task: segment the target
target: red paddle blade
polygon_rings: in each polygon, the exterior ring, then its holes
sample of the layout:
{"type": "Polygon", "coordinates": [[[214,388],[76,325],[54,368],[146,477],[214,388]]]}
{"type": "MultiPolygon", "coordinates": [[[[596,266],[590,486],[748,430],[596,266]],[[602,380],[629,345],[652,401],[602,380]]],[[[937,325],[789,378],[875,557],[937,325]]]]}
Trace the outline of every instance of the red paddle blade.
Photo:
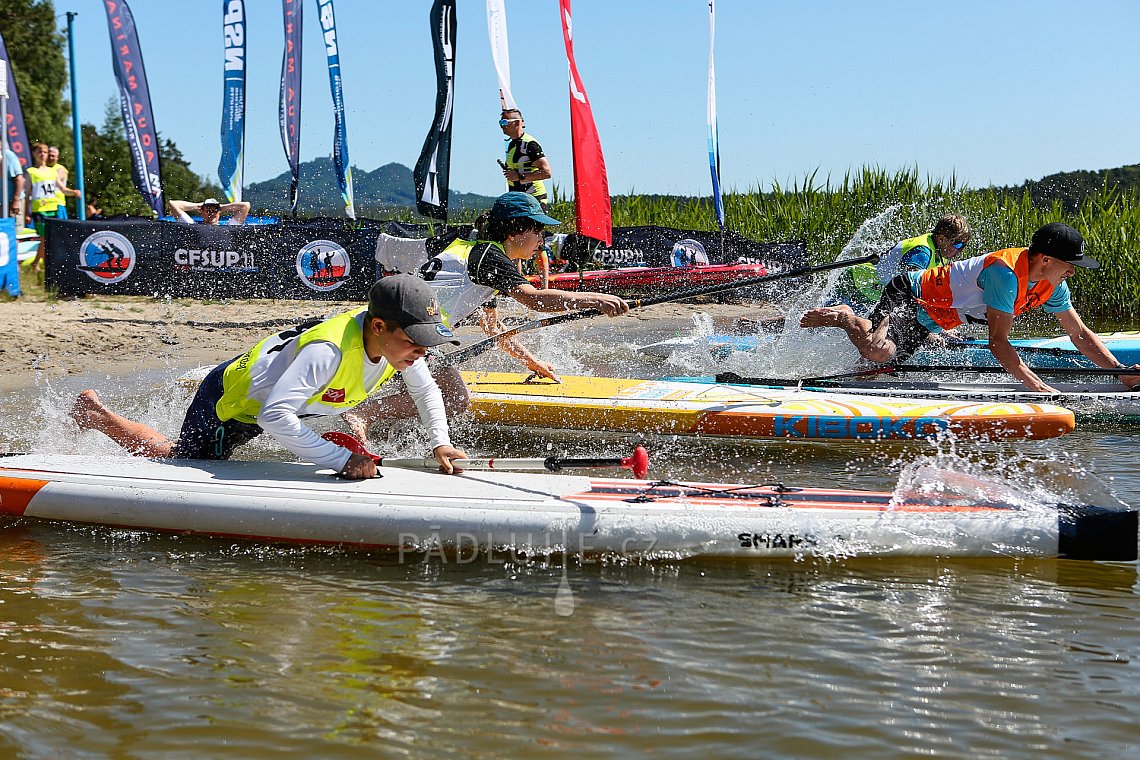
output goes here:
{"type": "Polygon", "coordinates": [[[379,465],[381,458],[368,451],[362,442],[354,436],[350,434],[338,431],[330,431],[323,434],[321,437],[354,453],[370,457],[379,465]]]}
{"type": "Polygon", "coordinates": [[[621,466],[631,469],[634,476],[639,479],[646,479],[648,472],[649,460],[647,450],[642,446],[638,446],[631,457],[621,459],[621,466]]]}

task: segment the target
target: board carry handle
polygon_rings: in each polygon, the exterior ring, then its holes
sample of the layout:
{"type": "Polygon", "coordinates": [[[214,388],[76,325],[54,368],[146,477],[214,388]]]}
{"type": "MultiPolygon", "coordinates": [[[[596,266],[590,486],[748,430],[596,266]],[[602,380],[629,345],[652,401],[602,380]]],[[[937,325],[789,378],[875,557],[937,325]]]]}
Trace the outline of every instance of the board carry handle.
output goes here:
{"type": "MultiPolygon", "coordinates": [[[[647,450],[639,445],[630,457],[570,457],[555,455],[543,458],[472,458],[452,460],[452,464],[461,469],[480,470],[544,471],[557,472],[564,469],[579,468],[629,468],[637,479],[647,478],[649,462],[647,450]]],[[[370,457],[379,466],[436,470],[440,463],[433,458],[414,458],[386,459],[373,454],[355,436],[339,431],[331,431],[323,434],[322,438],[358,454],[370,457]]]]}

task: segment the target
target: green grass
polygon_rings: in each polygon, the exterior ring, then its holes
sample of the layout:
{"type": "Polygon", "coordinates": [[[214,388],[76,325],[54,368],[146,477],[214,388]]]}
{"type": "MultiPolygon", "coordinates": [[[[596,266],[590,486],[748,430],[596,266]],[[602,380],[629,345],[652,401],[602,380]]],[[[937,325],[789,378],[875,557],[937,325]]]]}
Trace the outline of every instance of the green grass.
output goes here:
{"type": "MultiPolygon", "coordinates": [[[[728,228],[758,241],[805,240],[813,264],[834,261],[864,227],[849,256],[886,250],[897,240],[929,231],[939,216],[953,212],[967,216],[973,233],[968,255],[1027,245],[1034,230],[1047,222],[1060,221],[1073,225],[1086,237],[1088,251],[1102,262],[1101,270],[1080,271],[1070,280],[1075,304],[1082,315],[1104,325],[1129,325],[1140,315],[1140,193],[1107,185],[1083,198],[1075,212],[1064,213],[1059,200],[1046,205],[1034,204],[1027,190],[1016,193],[964,188],[952,176],[948,181],[919,177],[917,170],[889,171],[868,167],[837,180],[814,173],[786,188],[776,184],[770,193],[756,189],[724,195],[728,228]]],[[[711,198],[677,198],[628,195],[613,198],[614,226],[657,225],[690,229],[716,230],[716,220],[711,198]]],[[[555,190],[552,216],[572,221],[573,206],[555,190]]]]}

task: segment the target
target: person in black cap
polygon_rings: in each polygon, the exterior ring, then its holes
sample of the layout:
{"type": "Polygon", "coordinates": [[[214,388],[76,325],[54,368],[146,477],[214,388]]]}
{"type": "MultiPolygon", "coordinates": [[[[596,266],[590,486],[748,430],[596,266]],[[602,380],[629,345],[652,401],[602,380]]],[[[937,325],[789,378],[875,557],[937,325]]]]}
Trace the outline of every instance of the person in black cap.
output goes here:
{"type": "Polygon", "coordinates": [[[382,279],[371,288],[368,307],[304,324],[266,338],[243,355],[215,367],[202,382],[186,414],[179,437],[173,441],[148,426],[111,412],[92,389],[80,393],[70,414],[81,430],[92,429],[102,432],[135,455],[157,458],[228,459],[237,446],[267,431],[298,458],[332,469],[348,479],[370,478],[377,474],[374,460],[326,441],[301,421],[303,417],[339,415],[358,405],[399,372],[431,437],[432,450],[443,472],[454,472],[451,460],[465,458],[464,452],[452,446],[441,393],[423,361],[427,348],[445,343],[459,344],[442,320],[439,305],[430,288],[416,276],[402,275],[382,279]]]}
{"type": "Polygon", "coordinates": [[[890,281],[869,319],[859,318],[847,305],[808,310],[801,319],[801,327],[841,327],[863,357],[875,362],[904,361],[932,334],[970,322],[988,324],[989,348],[1002,367],[1032,391],[1055,393],[1052,389],[1021,360],[1009,339],[1014,317],[1037,306],[1054,315],[1076,348],[1098,367],[1123,370],[1118,379],[1132,390],[1140,385],[1140,365],[1126,367],[1112,355],[1097,335],[1086,326],[1071,302],[1067,280],[1078,268],[1097,269],[1100,262],[1085,253],[1083,237],[1075,228],[1062,223],[1049,223],[1036,230],[1028,248],[1009,248],[928,270],[903,274],[890,281]]]}

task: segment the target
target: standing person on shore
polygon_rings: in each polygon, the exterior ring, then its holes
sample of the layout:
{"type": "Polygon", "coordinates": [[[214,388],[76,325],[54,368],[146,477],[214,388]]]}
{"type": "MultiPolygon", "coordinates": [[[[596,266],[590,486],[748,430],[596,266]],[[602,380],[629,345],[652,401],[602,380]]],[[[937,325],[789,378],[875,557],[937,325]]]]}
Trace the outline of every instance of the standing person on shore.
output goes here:
{"type": "Polygon", "coordinates": [[[441,322],[439,305],[430,288],[416,276],[402,275],[381,279],[370,291],[368,307],[297,327],[266,338],[243,355],[216,366],[202,382],[184,418],[179,437],[173,441],[143,423],[130,420],[108,409],[92,389],[80,393],[70,414],[80,429],[98,430],[135,455],[157,458],[224,460],[229,458],[236,447],[267,431],[298,458],[331,468],[349,480],[375,477],[375,461],[325,440],[302,422],[304,417],[337,415],[357,406],[399,372],[421,421],[430,433],[434,455],[444,472],[454,472],[451,461],[467,456],[451,445],[442,394],[423,361],[428,347],[455,341],[450,330],[441,322]]]}
{"type": "MultiPolygon", "coordinates": [[[[530,309],[542,312],[594,308],[611,317],[629,312],[628,304],[618,296],[593,292],[574,292],[537,288],[518,273],[514,262],[530,259],[543,249],[545,226],[561,224],[558,220],[546,215],[534,197],[520,192],[508,192],[497,199],[477,232],[477,240],[456,239],[440,252],[426,260],[395,261],[396,253],[382,255],[392,257],[379,263],[386,269],[399,272],[418,271],[438,296],[445,320],[452,326],[479,310],[481,327],[489,337],[506,329],[499,319],[496,308],[498,294],[508,296],[530,309]]],[[[409,415],[408,399],[396,396],[380,399],[345,416],[357,431],[371,419],[386,419],[409,415]]],[[[459,371],[450,365],[432,371],[441,387],[450,415],[466,410],[469,396],[459,371]]],[[[536,375],[560,381],[553,365],[539,359],[515,340],[508,338],[499,342],[499,347],[521,362],[536,375]]]]}
{"type": "MultiPolygon", "coordinates": [[[[30,200],[29,212],[32,225],[41,239],[45,236],[45,220],[57,218],[59,200],[56,193],[58,175],[54,167],[47,166],[48,146],[43,143],[34,143],[32,147],[33,165],[27,169],[29,181],[28,194],[30,200]]],[[[31,271],[38,271],[44,259],[45,245],[41,242],[35,256],[25,264],[31,271]]]]}
{"type": "MultiPolygon", "coordinates": [[[[60,153],[59,147],[49,145],[46,165],[55,169],[57,174],[56,195],[58,203],[57,210],[57,219],[68,219],[66,203],[66,197],[71,196],[81,200],[81,194],[79,190],[70,188],[67,184],[69,173],[68,169],[58,162],[60,153]]],[[[83,202],[77,199],[77,203],[83,202]]]]}
{"type": "Polygon", "coordinates": [[[1038,306],[1055,316],[1075,347],[1099,368],[1123,370],[1119,378],[1130,390],[1140,386],[1140,365],[1124,366],[1104,345],[1096,333],[1088,328],[1072,305],[1066,279],[1075,273],[1075,268],[1098,269],[1100,262],[1084,253],[1084,239],[1077,230],[1063,223],[1050,223],[1036,230],[1028,248],[1010,248],[931,269],[901,274],[890,281],[869,319],[858,317],[848,305],[811,309],[801,318],[801,327],[840,327],[865,359],[875,362],[905,361],[930,335],[969,322],[988,324],[989,348],[1002,367],[1031,391],[1057,393],[1023,362],[1008,339],[1014,317],[1038,306]]]}
{"type": "Polygon", "coordinates": [[[0,139],[3,143],[4,163],[4,179],[8,184],[9,214],[17,220],[17,229],[24,227],[25,221],[22,214],[23,206],[23,197],[25,193],[25,180],[24,171],[17,155],[7,145],[7,140],[0,134],[0,139]]]}
{"type": "MultiPolygon", "coordinates": [[[[506,146],[506,163],[500,162],[508,191],[525,193],[534,197],[539,203],[544,213],[548,210],[550,200],[545,181],[552,177],[552,169],[542,147],[535,137],[525,132],[525,122],[520,111],[516,109],[503,109],[499,124],[504,135],[508,138],[506,146]]],[[[548,254],[545,249],[537,255],[534,266],[541,279],[542,288],[549,287],[550,264],[548,254]]],[[[520,260],[516,265],[520,274],[524,272],[524,263],[520,260]]]]}

